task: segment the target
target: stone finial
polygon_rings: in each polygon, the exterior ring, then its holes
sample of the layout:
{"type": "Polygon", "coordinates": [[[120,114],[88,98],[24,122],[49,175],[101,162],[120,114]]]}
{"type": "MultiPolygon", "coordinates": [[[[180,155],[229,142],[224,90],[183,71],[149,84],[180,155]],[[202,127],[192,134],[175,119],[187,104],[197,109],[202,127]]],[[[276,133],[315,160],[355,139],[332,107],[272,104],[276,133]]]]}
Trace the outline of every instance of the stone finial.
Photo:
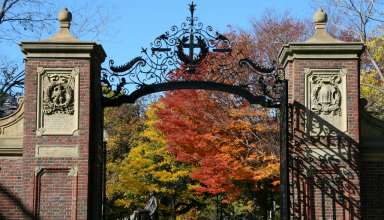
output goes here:
{"type": "Polygon", "coordinates": [[[305,42],[310,43],[334,43],[343,42],[341,41],[336,39],[329,34],[326,29],[326,26],[328,19],[327,13],[321,8],[315,12],[315,13],[313,17],[313,21],[315,25],[315,32],[313,36],[305,42]]]}
{"type": "Polygon", "coordinates": [[[66,8],[65,8],[59,12],[58,15],[58,19],[60,23],[60,28],[65,28],[70,29],[70,27],[72,19],[72,13],[66,8]]]}
{"type": "Polygon", "coordinates": [[[72,14],[67,8],[63,8],[58,14],[58,20],[60,23],[60,28],[58,32],[55,35],[48,39],[48,41],[67,42],[79,41],[70,33],[70,29],[72,18],[72,14]]]}
{"type": "Polygon", "coordinates": [[[313,20],[315,24],[322,23],[326,23],[328,19],[327,14],[321,7],[320,9],[318,9],[315,13],[313,17],[313,20]]]}

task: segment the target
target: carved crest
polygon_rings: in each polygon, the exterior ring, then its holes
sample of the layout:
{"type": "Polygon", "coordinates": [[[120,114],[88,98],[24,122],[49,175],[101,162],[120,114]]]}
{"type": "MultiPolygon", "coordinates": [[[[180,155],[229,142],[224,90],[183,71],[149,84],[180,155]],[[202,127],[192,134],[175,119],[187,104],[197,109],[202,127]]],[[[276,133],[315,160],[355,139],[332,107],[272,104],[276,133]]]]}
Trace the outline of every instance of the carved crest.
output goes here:
{"type": "Polygon", "coordinates": [[[48,115],[60,113],[74,115],[74,92],[75,80],[73,76],[69,75],[58,74],[48,75],[49,84],[46,88],[44,95],[43,104],[43,112],[48,115]]]}
{"type": "Polygon", "coordinates": [[[338,85],[341,83],[341,77],[333,75],[334,76],[326,76],[323,75],[319,76],[313,76],[312,81],[313,85],[314,85],[313,89],[311,93],[311,110],[319,114],[330,115],[330,114],[337,115],[341,115],[341,93],[338,85]]]}

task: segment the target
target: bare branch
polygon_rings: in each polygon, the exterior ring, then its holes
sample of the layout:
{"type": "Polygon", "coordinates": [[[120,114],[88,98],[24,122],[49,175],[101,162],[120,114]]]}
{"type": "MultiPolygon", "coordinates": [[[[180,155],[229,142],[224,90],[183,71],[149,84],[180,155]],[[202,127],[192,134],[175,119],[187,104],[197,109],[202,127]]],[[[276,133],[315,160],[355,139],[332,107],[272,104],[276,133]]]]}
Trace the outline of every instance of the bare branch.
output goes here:
{"type": "MultiPolygon", "coordinates": [[[[12,43],[17,43],[23,38],[41,38],[43,33],[53,32],[54,23],[56,27],[56,15],[50,12],[57,7],[56,2],[51,0],[0,0],[0,41],[9,41],[12,43]]],[[[93,34],[97,36],[104,30],[101,28],[105,27],[106,17],[104,14],[105,10],[100,10],[100,7],[92,5],[83,6],[83,9],[74,10],[74,21],[72,27],[78,32],[76,36],[93,34]]],[[[24,71],[18,69],[18,65],[4,61],[4,58],[0,58],[0,93],[6,93],[15,94],[23,91],[24,71]]]]}
{"type": "MultiPolygon", "coordinates": [[[[338,24],[343,30],[352,29],[360,39],[361,42],[365,43],[372,38],[369,32],[374,30],[378,30],[378,28],[372,28],[377,27],[383,24],[384,20],[380,19],[382,16],[383,10],[382,6],[379,1],[371,0],[327,0],[325,6],[329,7],[334,9],[334,14],[343,14],[343,15],[338,24]]],[[[376,71],[381,80],[384,80],[384,75],[381,68],[366,48],[366,54],[369,60],[376,71]]],[[[324,6],[324,2],[320,3],[324,6]]]]}
{"type": "Polygon", "coordinates": [[[384,94],[384,88],[376,86],[371,84],[361,83],[361,85],[369,87],[378,91],[379,92],[384,94]]]}

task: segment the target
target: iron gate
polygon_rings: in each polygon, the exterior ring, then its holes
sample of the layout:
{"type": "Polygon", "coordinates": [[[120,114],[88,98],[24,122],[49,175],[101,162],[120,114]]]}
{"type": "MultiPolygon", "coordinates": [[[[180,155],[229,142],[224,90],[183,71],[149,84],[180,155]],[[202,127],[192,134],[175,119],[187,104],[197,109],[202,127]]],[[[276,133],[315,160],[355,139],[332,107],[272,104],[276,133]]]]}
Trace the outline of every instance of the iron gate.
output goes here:
{"type": "Polygon", "coordinates": [[[258,64],[238,51],[233,50],[234,45],[226,36],[217,32],[212,26],[204,26],[194,15],[197,6],[192,2],[189,6],[190,16],[179,26],[173,26],[167,31],[156,38],[152,43],[150,48],[143,48],[139,56],[120,66],[115,65],[114,61],[110,60],[108,69],[102,69],[102,86],[108,95],[103,97],[103,107],[118,106],[124,103],[134,103],[138,98],[152,93],[182,89],[197,89],[221,91],[237,95],[245,99],[251,104],[257,104],[269,108],[280,108],[280,152],[281,161],[280,165],[281,175],[281,219],[289,219],[288,139],[288,99],[287,82],[284,78],[284,73],[275,64],[268,66],[258,64]],[[202,78],[197,72],[203,66],[207,74],[202,78]],[[245,80],[238,79],[238,75],[245,75],[253,76],[245,80]],[[180,77],[179,71],[184,72],[180,77]]]}

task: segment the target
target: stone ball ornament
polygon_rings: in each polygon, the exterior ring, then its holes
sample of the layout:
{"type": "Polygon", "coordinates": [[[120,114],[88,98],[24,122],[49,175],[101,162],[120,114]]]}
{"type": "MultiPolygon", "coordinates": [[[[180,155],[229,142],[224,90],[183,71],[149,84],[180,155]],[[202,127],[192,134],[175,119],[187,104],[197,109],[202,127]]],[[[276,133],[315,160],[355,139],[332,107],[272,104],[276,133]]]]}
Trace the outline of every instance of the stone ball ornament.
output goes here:
{"type": "Polygon", "coordinates": [[[58,20],[61,22],[71,22],[72,18],[72,13],[66,8],[62,9],[58,14],[58,20]]]}
{"type": "Polygon", "coordinates": [[[321,8],[317,10],[314,15],[313,18],[314,23],[326,23],[328,19],[327,13],[321,8]]]}

